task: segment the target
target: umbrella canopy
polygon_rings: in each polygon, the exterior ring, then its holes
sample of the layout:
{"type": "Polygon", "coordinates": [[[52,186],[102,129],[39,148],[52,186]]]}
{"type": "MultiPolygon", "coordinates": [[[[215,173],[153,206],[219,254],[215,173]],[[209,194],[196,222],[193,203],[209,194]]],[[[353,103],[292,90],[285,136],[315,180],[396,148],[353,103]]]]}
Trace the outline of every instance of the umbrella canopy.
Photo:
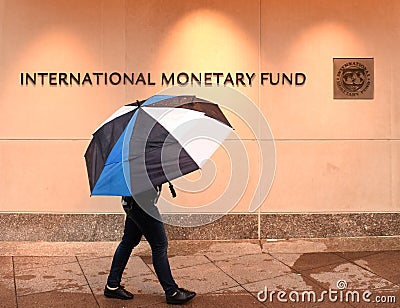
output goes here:
{"type": "Polygon", "coordinates": [[[220,109],[217,104],[208,101],[194,96],[174,96],[156,95],[144,101],[137,102],[121,107],[96,130],[85,154],[91,194],[96,195],[134,196],[157,186],[201,168],[232,131],[232,127],[220,109]]]}

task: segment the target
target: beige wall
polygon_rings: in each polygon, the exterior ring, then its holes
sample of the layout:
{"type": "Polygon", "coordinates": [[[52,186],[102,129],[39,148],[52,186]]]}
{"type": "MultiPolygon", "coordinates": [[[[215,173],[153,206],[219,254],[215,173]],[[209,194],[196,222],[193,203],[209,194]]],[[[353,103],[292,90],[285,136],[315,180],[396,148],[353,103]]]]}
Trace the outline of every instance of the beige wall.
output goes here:
{"type": "MultiPolygon", "coordinates": [[[[400,211],[400,120],[399,85],[400,57],[398,50],[400,46],[400,2],[396,0],[323,1],[319,0],[271,0],[225,1],[99,0],[76,1],[24,0],[0,0],[0,211],[25,212],[120,212],[118,198],[106,197],[90,197],[83,155],[95,128],[116,109],[129,101],[144,98],[166,89],[159,86],[107,86],[81,87],[19,86],[19,72],[61,71],[74,72],[151,72],[154,77],[166,72],[261,72],[305,72],[308,80],[304,86],[265,86],[239,87],[241,91],[257,104],[270,125],[276,141],[276,177],[270,193],[261,208],[261,212],[293,212],[400,211]],[[371,100],[333,100],[332,61],[333,57],[373,57],[375,61],[375,98],[371,100]]],[[[258,163],[257,141],[249,129],[231,113],[230,118],[246,147],[249,157],[251,178],[242,200],[235,208],[234,212],[245,212],[257,185],[258,163]]],[[[178,202],[189,203],[193,200],[200,202],[223,191],[224,173],[219,181],[202,195],[181,194],[178,202]]],[[[216,162],[223,163],[226,158],[217,152],[216,162]]]]}

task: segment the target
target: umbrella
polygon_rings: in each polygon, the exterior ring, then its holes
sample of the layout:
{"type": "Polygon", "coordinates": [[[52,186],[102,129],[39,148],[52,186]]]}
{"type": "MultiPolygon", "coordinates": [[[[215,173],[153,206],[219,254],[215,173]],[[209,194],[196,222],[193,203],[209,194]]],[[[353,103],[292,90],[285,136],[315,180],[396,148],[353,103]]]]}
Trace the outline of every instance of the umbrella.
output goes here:
{"type": "Polygon", "coordinates": [[[143,101],[139,101],[123,106],[107,119],[95,132],[86,152],[85,157],[89,180],[91,195],[126,196],[134,196],[201,168],[232,131],[232,127],[217,104],[194,96],[177,96],[157,95],[143,101]]]}

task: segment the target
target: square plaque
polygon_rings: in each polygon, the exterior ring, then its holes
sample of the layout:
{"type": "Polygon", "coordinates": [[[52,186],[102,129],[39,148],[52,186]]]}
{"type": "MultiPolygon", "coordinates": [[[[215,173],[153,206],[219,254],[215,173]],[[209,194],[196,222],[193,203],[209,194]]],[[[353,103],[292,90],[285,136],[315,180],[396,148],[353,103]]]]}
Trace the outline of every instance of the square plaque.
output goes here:
{"type": "Polygon", "coordinates": [[[374,58],[333,58],[334,77],[334,99],[374,99],[374,58]]]}

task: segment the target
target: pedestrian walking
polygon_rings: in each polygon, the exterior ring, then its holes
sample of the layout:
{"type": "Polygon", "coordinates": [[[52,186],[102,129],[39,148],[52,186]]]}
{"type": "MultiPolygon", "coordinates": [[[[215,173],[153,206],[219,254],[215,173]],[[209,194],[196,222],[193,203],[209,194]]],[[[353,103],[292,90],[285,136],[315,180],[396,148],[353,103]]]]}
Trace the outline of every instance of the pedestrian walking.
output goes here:
{"type": "Polygon", "coordinates": [[[110,271],[104,291],[106,297],[126,300],[133,299],[134,295],[123,287],[121,283],[123,273],[133,249],[138,245],[144,235],[151,248],[153,265],[158,279],[165,293],[167,304],[183,304],[194,298],[197,293],[178,287],[172,275],[168,258],[168,241],[161,216],[155,204],[161,191],[161,187],[140,194],[134,198],[130,196],[122,197],[122,205],[126,215],[124,231],[122,239],[115,252],[112,262],[110,271]]]}

